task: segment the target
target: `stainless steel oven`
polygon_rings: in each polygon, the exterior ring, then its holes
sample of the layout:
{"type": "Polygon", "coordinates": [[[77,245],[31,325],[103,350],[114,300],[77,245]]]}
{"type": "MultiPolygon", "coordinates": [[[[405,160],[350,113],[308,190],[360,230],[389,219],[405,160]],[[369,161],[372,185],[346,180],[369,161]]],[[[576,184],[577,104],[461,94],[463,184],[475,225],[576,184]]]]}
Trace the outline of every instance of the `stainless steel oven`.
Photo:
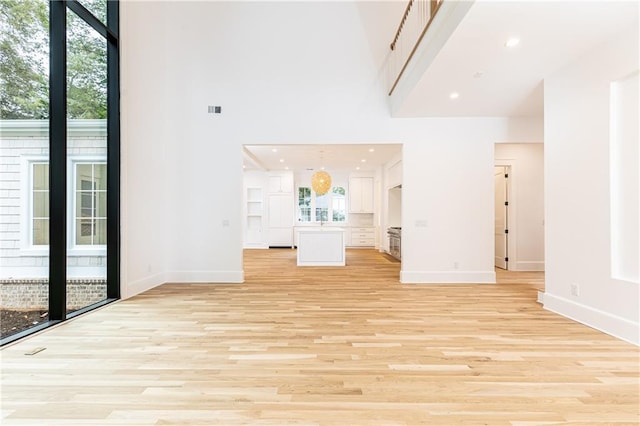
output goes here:
{"type": "Polygon", "coordinates": [[[387,232],[389,239],[389,254],[399,260],[401,259],[401,227],[389,227],[387,232]]]}

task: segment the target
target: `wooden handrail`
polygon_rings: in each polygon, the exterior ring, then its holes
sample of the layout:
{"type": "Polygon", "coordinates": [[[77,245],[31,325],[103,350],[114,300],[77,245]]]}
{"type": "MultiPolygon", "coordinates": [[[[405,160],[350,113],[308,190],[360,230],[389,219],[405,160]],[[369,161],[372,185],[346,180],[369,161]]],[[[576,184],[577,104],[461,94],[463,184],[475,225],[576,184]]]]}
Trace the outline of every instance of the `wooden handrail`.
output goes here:
{"type": "MultiPolygon", "coordinates": [[[[444,0],[430,0],[430,12],[429,19],[411,51],[393,84],[388,95],[391,96],[400,79],[416,51],[418,46],[424,37],[438,10],[444,0]]],[[[410,0],[404,15],[394,39],[391,45],[391,50],[394,50],[395,46],[408,15],[408,13],[414,0],[410,0]]]]}
{"type": "Polygon", "coordinates": [[[405,11],[399,25],[392,42],[390,45],[391,50],[395,50],[395,46],[399,37],[401,33],[407,18],[413,4],[414,0],[409,0],[409,1],[405,9],[405,11]]]}

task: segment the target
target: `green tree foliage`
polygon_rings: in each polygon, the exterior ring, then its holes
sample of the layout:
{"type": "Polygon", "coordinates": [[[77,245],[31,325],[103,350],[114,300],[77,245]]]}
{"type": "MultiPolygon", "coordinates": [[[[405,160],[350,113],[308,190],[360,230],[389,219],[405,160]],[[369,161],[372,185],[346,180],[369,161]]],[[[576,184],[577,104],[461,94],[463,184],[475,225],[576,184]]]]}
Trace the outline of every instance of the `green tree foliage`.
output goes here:
{"type": "Polygon", "coordinates": [[[0,0],[0,119],[42,119],[48,117],[48,57],[49,53],[48,38],[48,3],[44,0],[0,0]]]}
{"type": "Polygon", "coordinates": [[[72,12],[68,10],[67,48],[68,52],[67,59],[67,114],[69,118],[82,119],[106,119],[107,76],[106,59],[106,40],[92,29],[89,25],[72,12]]]}
{"type": "MultiPolygon", "coordinates": [[[[48,117],[49,93],[49,8],[47,0],[0,0],[0,119],[44,119],[48,117]]],[[[67,117],[73,119],[106,119],[106,41],[72,11],[67,10],[67,117]]],[[[103,20],[106,9],[106,0],[82,0],[83,4],[103,20]]]]}

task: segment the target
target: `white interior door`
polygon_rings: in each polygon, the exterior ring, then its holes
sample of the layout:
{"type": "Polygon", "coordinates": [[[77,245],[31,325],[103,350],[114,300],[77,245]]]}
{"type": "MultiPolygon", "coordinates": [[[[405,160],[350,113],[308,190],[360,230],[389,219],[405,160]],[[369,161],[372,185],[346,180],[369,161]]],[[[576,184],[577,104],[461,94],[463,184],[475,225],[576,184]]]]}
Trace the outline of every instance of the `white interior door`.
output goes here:
{"type": "Polygon", "coordinates": [[[494,224],[495,246],[495,266],[504,269],[508,269],[508,203],[508,167],[502,166],[496,166],[494,174],[495,194],[495,220],[494,224]]]}

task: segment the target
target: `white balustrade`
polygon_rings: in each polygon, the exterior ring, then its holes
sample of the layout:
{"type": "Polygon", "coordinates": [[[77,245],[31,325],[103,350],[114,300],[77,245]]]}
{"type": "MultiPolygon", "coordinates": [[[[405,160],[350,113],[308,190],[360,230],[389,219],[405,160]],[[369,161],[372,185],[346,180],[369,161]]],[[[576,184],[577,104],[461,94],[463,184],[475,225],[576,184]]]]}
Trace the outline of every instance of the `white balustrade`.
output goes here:
{"type": "Polygon", "coordinates": [[[389,93],[391,95],[409,61],[443,0],[409,0],[405,12],[390,46],[391,52],[388,58],[387,66],[387,70],[389,93]]]}

